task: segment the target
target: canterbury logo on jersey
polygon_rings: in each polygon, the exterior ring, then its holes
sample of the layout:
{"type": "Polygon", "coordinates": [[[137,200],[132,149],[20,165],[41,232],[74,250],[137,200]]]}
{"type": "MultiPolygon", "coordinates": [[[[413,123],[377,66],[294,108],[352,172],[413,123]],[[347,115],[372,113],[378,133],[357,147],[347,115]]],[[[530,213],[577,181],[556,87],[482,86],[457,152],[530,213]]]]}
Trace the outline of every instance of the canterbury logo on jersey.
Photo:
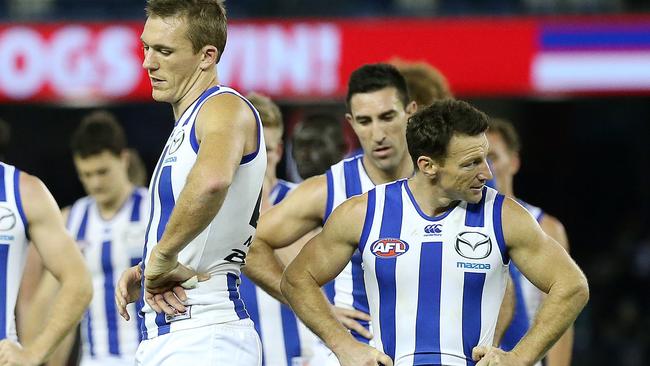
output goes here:
{"type": "Polygon", "coordinates": [[[466,258],[471,259],[483,259],[489,256],[492,249],[492,245],[490,237],[480,232],[462,232],[457,235],[455,246],[457,253],[466,258]]]}
{"type": "Polygon", "coordinates": [[[442,224],[433,224],[425,226],[424,231],[425,234],[434,235],[443,233],[442,232],[442,224]]]}
{"type": "Polygon", "coordinates": [[[371,251],[376,257],[381,258],[393,258],[401,255],[407,252],[410,246],[405,242],[399,239],[393,238],[386,238],[384,239],[380,239],[374,242],[371,246],[371,251]]]}
{"type": "Polygon", "coordinates": [[[16,217],[13,211],[8,208],[4,207],[0,207],[0,231],[8,231],[14,228],[16,224],[16,217]]]}

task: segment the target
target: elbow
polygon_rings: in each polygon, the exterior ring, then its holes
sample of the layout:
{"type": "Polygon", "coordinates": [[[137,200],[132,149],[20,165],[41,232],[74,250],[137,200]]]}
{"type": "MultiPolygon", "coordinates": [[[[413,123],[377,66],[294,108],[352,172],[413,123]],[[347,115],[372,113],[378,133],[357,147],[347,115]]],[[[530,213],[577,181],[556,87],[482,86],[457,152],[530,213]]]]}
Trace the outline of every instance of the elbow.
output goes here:
{"type": "Polygon", "coordinates": [[[214,195],[219,194],[225,191],[229,188],[232,183],[232,179],[227,177],[217,177],[210,179],[206,179],[204,182],[204,192],[209,195],[214,195]]]}
{"type": "Polygon", "coordinates": [[[580,273],[580,276],[574,281],[570,291],[571,297],[573,301],[580,309],[584,308],[589,301],[590,293],[588,282],[584,274],[580,273]]]}
{"type": "Polygon", "coordinates": [[[295,286],[295,279],[289,267],[283,274],[280,284],[280,288],[282,295],[286,298],[288,302],[291,302],[291,296],[292,290],[295,286]]]}

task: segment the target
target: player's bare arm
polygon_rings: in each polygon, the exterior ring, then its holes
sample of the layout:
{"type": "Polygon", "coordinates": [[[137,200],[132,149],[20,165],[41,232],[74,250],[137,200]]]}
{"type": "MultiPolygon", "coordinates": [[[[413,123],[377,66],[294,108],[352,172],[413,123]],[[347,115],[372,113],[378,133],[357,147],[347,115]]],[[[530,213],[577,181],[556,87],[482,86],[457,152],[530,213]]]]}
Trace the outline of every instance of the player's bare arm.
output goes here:
{"type": "Polygon", "coordinates": [[[254,282],[268,293],[280,301],[287,303],[280,291],[280,282],[284,268],[282,261],[274,252],[274,250],[287,247],[321,225],[325,210],[327,191],[326,177],[322,175],[308,179],[295,188],[285,199],[262,214],[257,229],[256,235],[250,248],[246,260],[246,264],[243,268],[245,274],[254,282]]]}
{"type": "Polygon", "coordinates": [[[516,302],[514,285],[511,277],[509,276],[503,300],[500,308],[494,335],[493,345],[497,347],[501,344],[501,340],[511,322],[514,315],[515,302],[516,302]]]}
{"type": "MultiPolygon", "coordinates": [[[[546,357],[546,366],[570,366],[571,364],[574,336],[574,327],[572,325],[549,351],[546,357]]],[[[550,215],[545,215],[540,222],[540,225],[543,231],[559,243],[568,253],[570,247],[567,235],[564,227],[558,219],[550,215]]]]}
{"type": "Polygon", "coordinates": [[[502,218],[504,237],[510,256],[519,269],[534,285],[547,294],[530,329],[513,350],[507,353],[495,348],[476,347],[474,353],[475,359],[482,358],[477,366],[486,365],[497,358],[504,364],[514,364],[531,365],[542,357],[570,326],[588,301],[589,291],[586,278],[580,269],[561,246],[543,231],[531,215],[522,207],[507,197],[503,204],[502,218]]]}
{"type": "Polygon", "coordinates": [[[61,285],[53,302],[50,302],[52,316],[48,317],[39,334],[21,349],[16,345],[8,341],[1,341],[0,352],[16,364],[40,364],[47,360],[58,345],[80,320],[92,297],[92,289],[90,276],[82,256],[75,243],[65,229],[62,217],[55,201],[47,189],[38,178],[21,173],[20,186],[26,218],[29,224],[28,231],[30,237],[41,257],[45,267],[56,279],[61,285]]]}
{"type": "Polygon", "coordinates": [[[162,237],[160,241],[153,250],[151,258],[145,267],[145,285],[146,289],[145,300],[158,312],[164,311],[169,314],[173,314],[175,310],[168,306],[163,296],[170,301],[174,300],[170,289],[198,274],[194,271],[177,262],[177,254],[207,226],[219,211],[225,199],[226,194],[242,158],[246,154],[254,152],[257,148],[257,124],[252,111],[241,98],[228,94],[222,94],[209,99],[200,110],[196,122],[196,136],[199,142],[199,149],[196,162],[189,173],[186,183],[178,198],[162,237]]]}
{"type": "Polygon", "coordinates": [[[311,240],[307,244],[286,270],[281,283],[282,292],[294,311],[313,332],[318,335],[337,356],[342,366],[371,365],[392,365],[390,358],[376,349],[356,341],[341,323],[337,319],[330,305],[322,294],[320,287],[333,279],[343,270],[358,247],[358,242],[362,232],[367,203],[367,194],[347,200],[333,212],[322,231],[311,240]]]}

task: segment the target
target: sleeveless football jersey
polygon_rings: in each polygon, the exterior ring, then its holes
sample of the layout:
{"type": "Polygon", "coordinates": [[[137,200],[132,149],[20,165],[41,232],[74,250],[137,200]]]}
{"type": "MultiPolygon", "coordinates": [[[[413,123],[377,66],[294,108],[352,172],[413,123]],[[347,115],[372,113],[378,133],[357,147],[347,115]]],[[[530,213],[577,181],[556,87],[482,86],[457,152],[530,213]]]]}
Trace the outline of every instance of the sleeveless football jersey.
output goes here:
{"type": "Polygon", "coordinates": [[[208,98],[223,94],[232,94],[244,100],[253,113],[257,123],[257,150],[243,157],[232,181],[220,210],[207,227],[192,240],[178,255],[178,261],[197,271],[210,273],[210,279],[199,283],[195,289],[187,290],[189,310],[181,316],[168,318],[163,314],[158,314],[145,303],[142,312],[144,319],[143,338],[148,339],[174,331],[249,318],[239,294],[240,272],[257,226],[260,204],[262,184],[266,166],[266,152],[259,115],[251,103],[233,89],[222,86],[215,86],[205,91],[179,118],[166,144],[154,172],[149,189],[151,201],[150,217],[145,239],[143,270],[155,245],[159,242],[189,173],[196,161],[199,145],[195,131],[198,112],[208,98]]]}
{"type": "MultiPolygon", "coordinates": [[[[513,281],[515,296],[515,306],[513,316],[510,324],[504,333],[501,343],[501,348],[507,351],[512,350],[525,334],[530,327],[544,296],[543,292],[534,286],[518,269],[513,263],[510,267],[510,274],[513,281]]],[[[539,223],[545,214],[541,208],[531,205],[523,201],[517,200],[539,223]]],[[[541,365],[540,362],[535,365],[541,365]]]]}
{"type": "MultiPolygon", "coordinates": [[[[327,203],[323,223],[327,220],[333,210],[350,197],[362,194],[372,189],[375,185],[368,176],[362,163],[363,154],[344,160],[334,165],[326,172],[327,184],[327,203]]],[[[325,290],[330,302],[340,307],[359,310],[365,313],[369,312],[364,283],[363,272],[361,264],[361,255],[356,251],[350,262],[338,276],[335,280],[324,286],[325,290]]],[[[365,343],[370,342],[355,331],[351,331],[352,335],[359,341],[365,343]]],[[[369,329],[369,322],[358,320],[359,323],[369,329]]]]}
{"type": "MultiPolygon", "coordinates": [[[[312,346],[315,341],[315,337],[295,315],[289,306],[282,304],[256,285],[242,274],[240,292],[250,318],[253,322],[262,342],[263,354],[263,365],[272,366],[285,366],[302,365],[303,361],[309,358],[312,346]]],[[[279,203],[297,184],[278,179],[277,183],[270,192],[269,199],[273,205],[279,203]]]]}
{"type": "Polygon", "coordinates": [[[506,250],[501,224],[501,209],[504,197],[491,188],[484,188],[482,200],[476,204],[462,202],[442,215],[430,217],[423,213],[413,197],[405,179],[376,187],[368,193],[368,205],[359,247],[363,260],[365,280],[372,320],[375,346],[391,357],[396,365],[474,365],[471,356],[472,349],[478,345],[491,346],[500,307],[507,282],[509,257],[506,250]]]}
{"type": "MultiPolygon", "coordinates": [[[[84,256],[92,277],[93,289],[93,298],[83,318],[81,327],[84,356],[97,361],[107,357],[121,357],[132,361],[140,340],[139,324],[141,319],[135,322],[128,322],[119,315],[114,299],[115,287],[122,273],[127,269],[141,262],[144,236],[147,223],[149,206],[147,189],[143,188],[136,188],[117,213],[109,220],[102,218],[95,200],[88,196],[77,200],[70,209],[67,224],[67,228],[76,240],[84,256]]],[[[133,315],[142,308],[142,300],[127,306],[127,310],[133,315]]]]}
{"type": "Polygon", "coordinates": [[[26,257],[26,250],[29,243],[27,235],[28,224],[23,209],[19,184],[20,171],[13,166],[0,162],[0,340],[7,338],[17,342],[15,311],[16,302],[26,257]]]}

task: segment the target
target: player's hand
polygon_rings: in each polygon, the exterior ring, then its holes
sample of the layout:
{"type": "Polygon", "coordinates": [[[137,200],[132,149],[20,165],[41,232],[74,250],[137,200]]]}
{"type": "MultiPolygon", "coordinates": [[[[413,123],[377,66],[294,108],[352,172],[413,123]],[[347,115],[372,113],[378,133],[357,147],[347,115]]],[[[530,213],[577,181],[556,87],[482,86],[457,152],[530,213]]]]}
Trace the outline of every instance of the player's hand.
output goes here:
{"type": "Polygon", "coordinates": [[[40,360],[34,355],[15,342],[10,340],[5,339],[0,342],[0,366],[36,366],[40,364],[40,360]]]}
{"type": "Polygon", "coordinates": [[[495,347],[478,346],[473,348],[472,355],[473,360],[478,361],[475,366],[526,366],[528,365],[513,352],[507,352],[495,347]]]}
{"type": "Polygon", "coordinates": [[[336,354],[341,366],[375,366],[379,365],[386,366],[393,366],[393,362],[390,357],[376,349],[365,344],[355,341],[353,341],[340,351],[336,352],[336,354]]]}
{"type": "Polygon", "coordinates": [[[183,287],[192,288],[198,282],[204,281],[210,278],[209,274],[200,274],[178,262],[176,256],[170,258],[163,255],[154,248],[145,269],[145,301],[158,313],[165,313],[172,316],[187,311],[184,302],[188,300],[183,287]]]}
{"type": "Polygon", "coordinates": [[[371,317],[367,314],[357,310],[351,309],[347,309],[333,306],[333,310],[337,318],[347,329],[355,331],[362,336],[368,339],[372,339],[372,334],[361,324],[357,320],[371,321],[371,317]]]}
{"type": "Polygon", "coordinates": [[[141,297],[141,282],[142,276],[141,265],[139,264],[129,268],[123,272],[117,284],[115,292],[115,301],[118,309],[118,313],[126,320],[130,320],[130,317],[126,308],[128,304],[135,302],[141,297]]]}

